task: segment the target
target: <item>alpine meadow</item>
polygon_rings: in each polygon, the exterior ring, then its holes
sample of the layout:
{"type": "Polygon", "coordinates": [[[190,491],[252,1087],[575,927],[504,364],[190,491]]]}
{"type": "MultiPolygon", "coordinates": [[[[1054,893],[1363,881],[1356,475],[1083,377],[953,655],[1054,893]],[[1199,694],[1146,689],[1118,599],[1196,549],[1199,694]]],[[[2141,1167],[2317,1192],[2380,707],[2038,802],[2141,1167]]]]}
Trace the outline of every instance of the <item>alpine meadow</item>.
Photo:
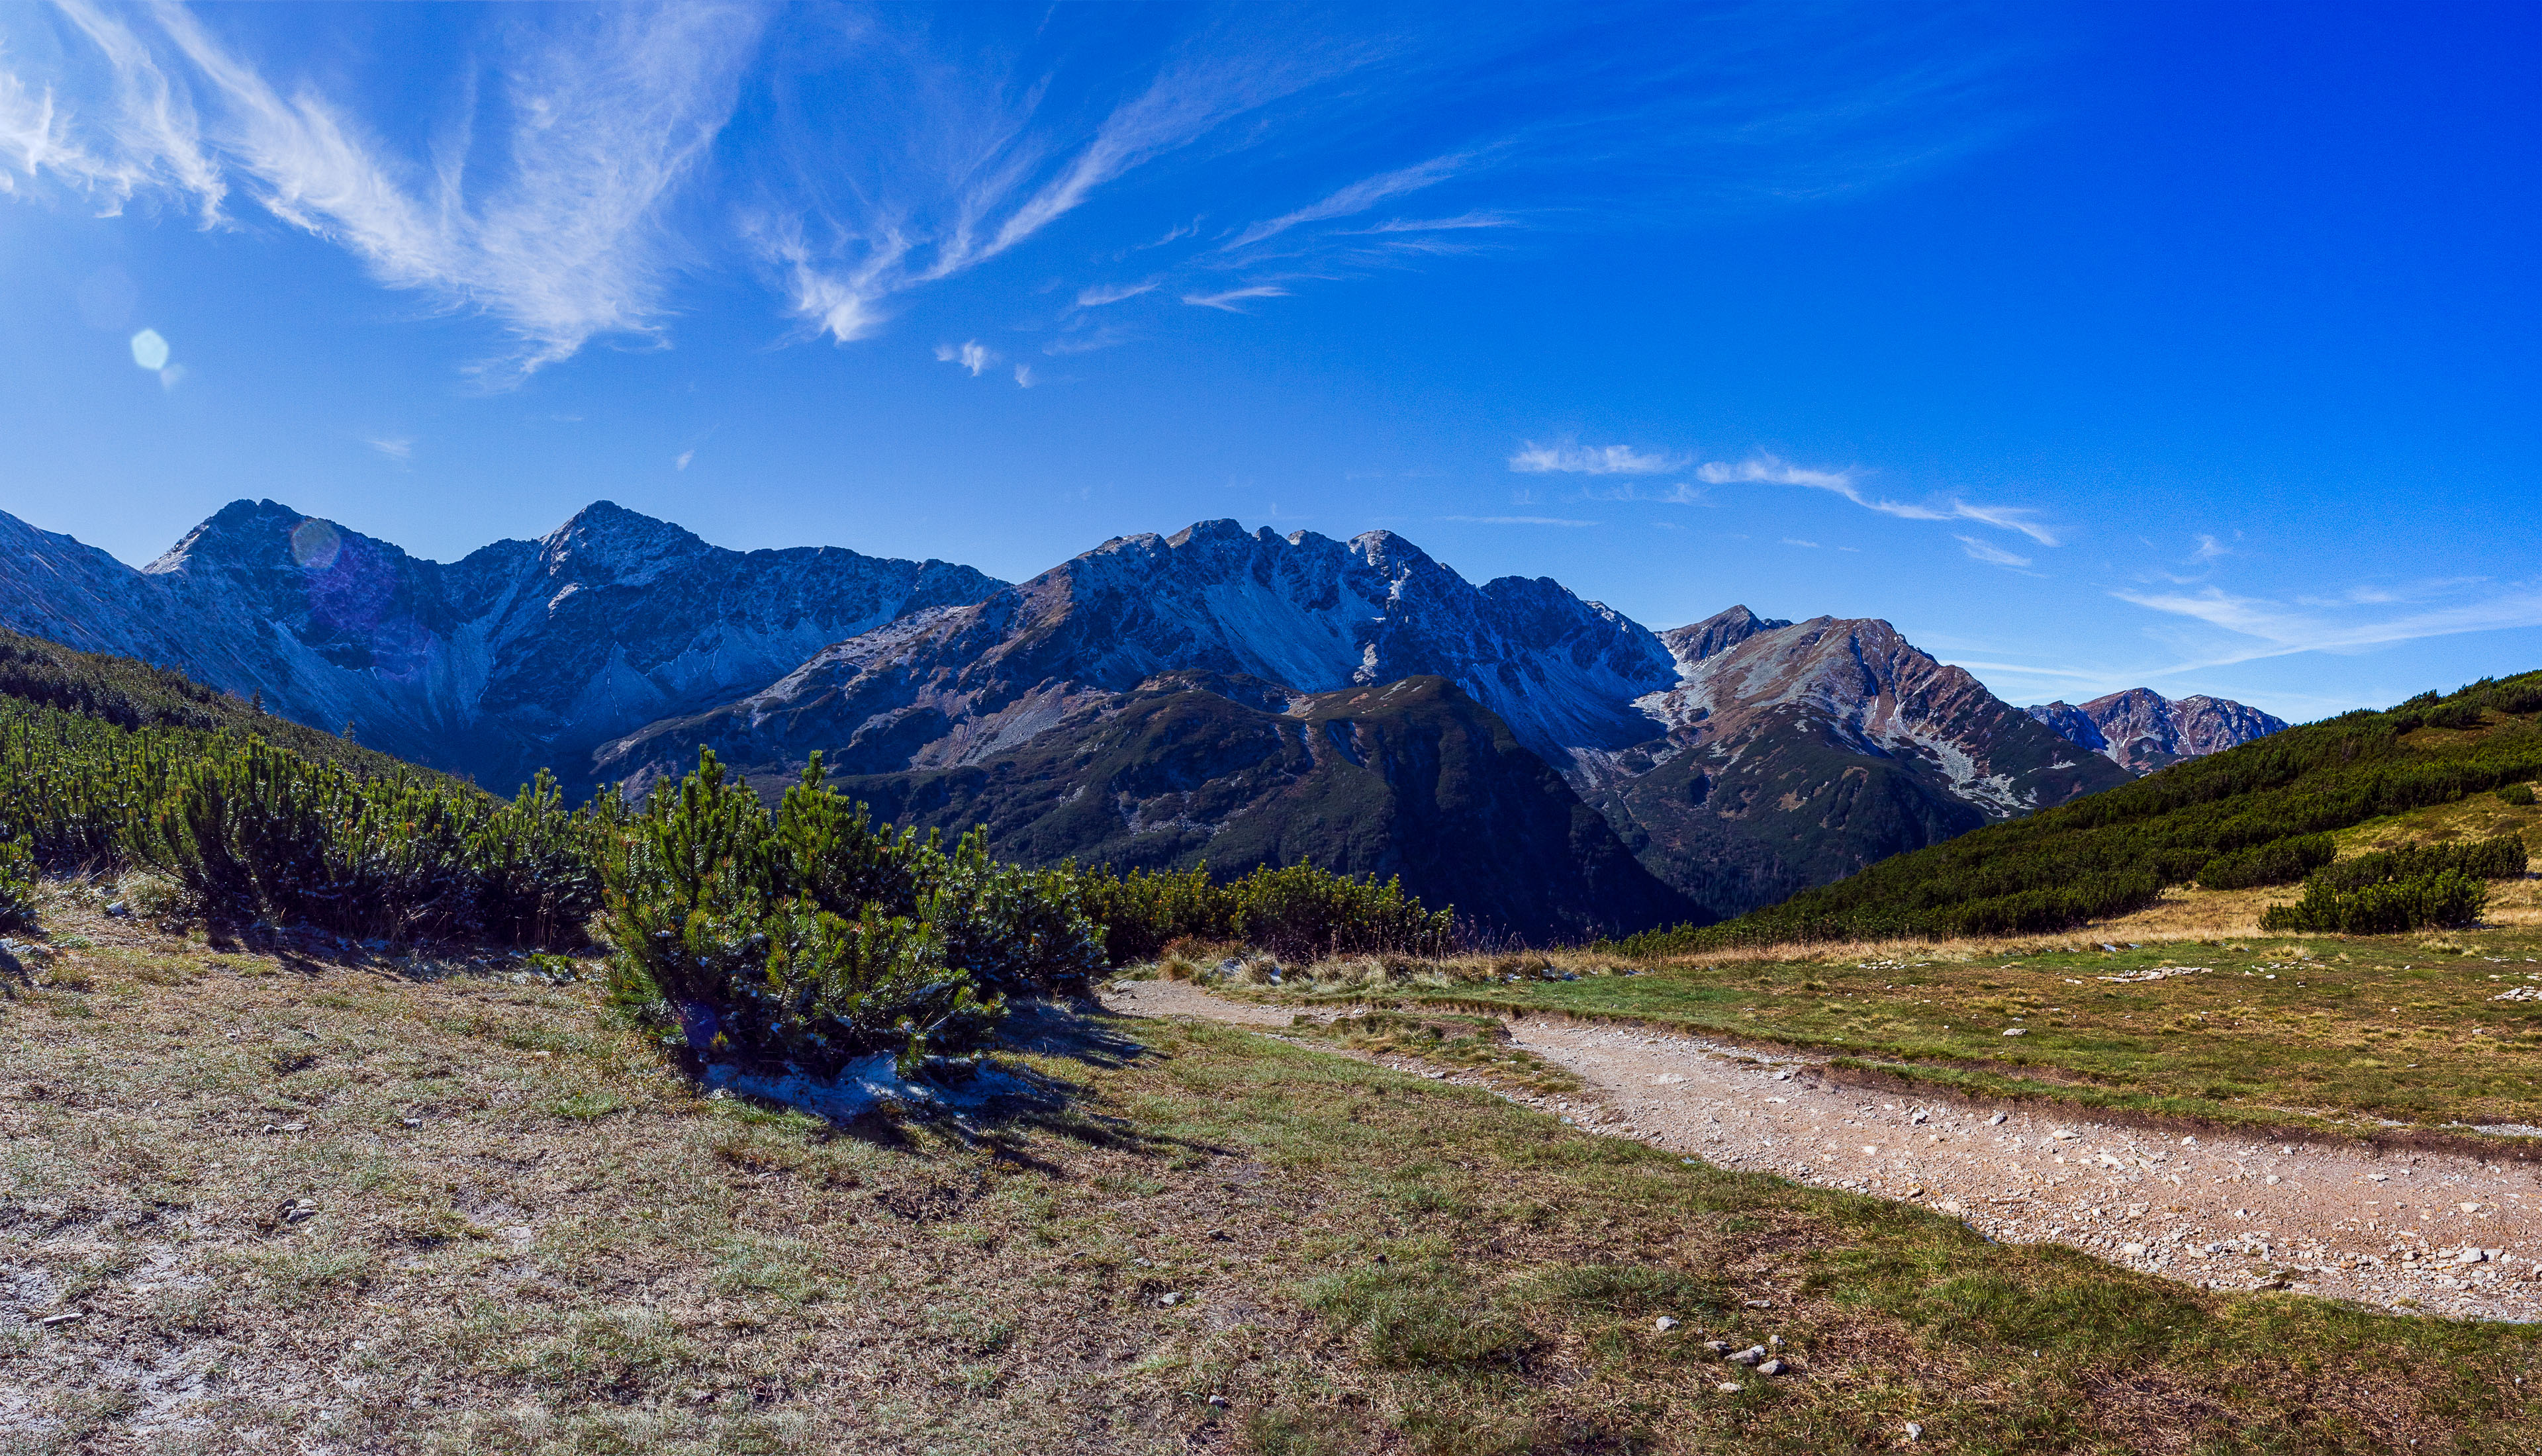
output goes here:
{"type": "Polygon", "coordinates": [[[38,1454],[1449,1456],[2523,1453],[2542,1444],[2542,529],[2533,510],[2538,17],[2517,8],[1604,5],[376,4],[44,1],[0,11],[0,1449],[38,1454]]]}

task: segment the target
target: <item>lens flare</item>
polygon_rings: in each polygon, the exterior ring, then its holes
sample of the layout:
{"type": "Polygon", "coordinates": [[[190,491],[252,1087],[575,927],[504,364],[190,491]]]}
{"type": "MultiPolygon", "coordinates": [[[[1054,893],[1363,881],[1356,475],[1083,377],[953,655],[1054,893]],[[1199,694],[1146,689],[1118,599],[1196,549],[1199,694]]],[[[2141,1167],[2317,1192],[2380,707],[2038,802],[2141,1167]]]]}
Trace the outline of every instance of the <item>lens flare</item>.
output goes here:
{"type": "Polygon", "coordinates": [[[341,540],[336,530],[327,522],[313,518],[302,522],[290,534],[290,550],[296,563],[309,571],[325,571],[334,565],[341,549],[341,540]]]}
{"type": "Polygon", "coordinates": [[[135,363],[143,369],[156,373],[167,367],[171,352],[170,345],[155,329],[144,328],[130,338],[130,350],[135,363]]]}

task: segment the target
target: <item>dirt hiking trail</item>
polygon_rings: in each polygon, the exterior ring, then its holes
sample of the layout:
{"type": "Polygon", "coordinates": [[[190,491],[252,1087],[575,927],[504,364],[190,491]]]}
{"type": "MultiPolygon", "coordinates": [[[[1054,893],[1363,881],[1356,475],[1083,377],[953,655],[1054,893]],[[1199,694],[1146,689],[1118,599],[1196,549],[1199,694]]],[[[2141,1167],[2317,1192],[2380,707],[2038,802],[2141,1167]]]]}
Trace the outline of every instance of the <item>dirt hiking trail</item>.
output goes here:
{"type": "MultiPolygon", "coordinates": [[[[2123,1265],[2216,1289],[2282,1288],[2444,1316],[2524,1321],[2542,1317],[2542,1167],[2465,1154],[2266,1139],[2252,1132],[2164,1132],[2023,1102],[1992,1104],[1828,1084],[1800,1056],[1629,1027],[1521,1017],[1506,1023],[1512,1043],[1582,1079],[1584,1091],[1562,1095],[1512,1093],[1473,1073],[1452,1073],[1441,1079],[1489,1089],[1597,1133],[1627,1136],[1725,1168],[1776,1174],[1803,1183],[1921,1202],[2002,1242],[2060,1242],[2123,1265]]],[[[1131,982],[1102,991],[1107,1008],[1136,1016],[1186,1017],[1269,1029],[1291,1027],[1294,1009],[1229,1000],[1179,982],[1131,982]]],[[[1372,1059],[1436,1077],[1439,1069],[1405,1056],[1372,1059]]]]}

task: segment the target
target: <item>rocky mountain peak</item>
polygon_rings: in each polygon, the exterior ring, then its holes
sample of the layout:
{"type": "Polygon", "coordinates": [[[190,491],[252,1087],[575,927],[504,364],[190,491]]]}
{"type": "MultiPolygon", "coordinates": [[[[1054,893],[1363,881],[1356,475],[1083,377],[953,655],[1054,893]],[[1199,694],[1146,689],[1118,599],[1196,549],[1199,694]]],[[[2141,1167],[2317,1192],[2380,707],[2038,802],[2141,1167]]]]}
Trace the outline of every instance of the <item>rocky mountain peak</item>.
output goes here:
{"type": "Polygon", "coordinates": [[[640,586],[656,580],[679,565],[715,549],[684,528],[623,507],[604,499],[587,506],[540,542],[540,560],[548,576],[582,580],[596,585],[640,586]]]}
{"type": "Polygon", "coordinates": [[[1706,658],[1735,647],[1758,633],[1792,625],[1791,621],[1759,618],[1744,605],[1737,605],[1702,620],[1667,630],[1659,636],[1682,672],[1706,658]]]}
{"type": "Polygon", "coordinates": [[[254,501],[235,500],[196,526],[166,552],[141,569],[148,574],[165,574],[228,569],[327,571],[334,568],[347,542],[369,549],[361,553],[406,555],[401,549],[269,499],[254,501]]]}
{"type": "Polygon", "coordinates": [[[2148,689],[2136,688],[2097,697],[2078,706],[2061,700],[2030,706],[2026,712],[2070,740],[2137,772],[2148,772],[2181,760],[2218,752],[2285,729],[2286,721],[2232,700],[2203,695],[2172,700],[2148,689]]]}

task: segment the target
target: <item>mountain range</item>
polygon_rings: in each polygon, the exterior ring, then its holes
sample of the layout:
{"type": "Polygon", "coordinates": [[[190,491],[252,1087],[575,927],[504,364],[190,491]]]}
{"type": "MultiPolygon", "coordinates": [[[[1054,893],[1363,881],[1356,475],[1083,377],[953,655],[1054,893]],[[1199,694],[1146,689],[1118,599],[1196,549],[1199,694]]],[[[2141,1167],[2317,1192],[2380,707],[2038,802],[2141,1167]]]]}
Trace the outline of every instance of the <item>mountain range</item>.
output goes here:
{"type": "Polygon", "coordinates": [[[2288,728],[2286,721],[2235,701],[2201,695],[2169,700],[2145,689],[2133,689],[2092,699],[2078,706],[2059,701],[2028,707],[2028,713],[2071,741],[2102,754],[2136,773],[2148,772],[2184,759],[2205,756],[2288,728]]]}
{"type": "Polygon", "coordinates": [[[1224,521],[1113,540],[1019,584],[943,562],[876,558],[833,546],[736,552],[604,500],[540,540],[499,542],[446,565],[272,502],[236,501],[141,569],[0,513],[0,624],[83,649],[134,656],[402,757],[505,789],[546,765],[578,793],[615,781],[636,792],[689,767],[702,744],[772,792],[818,751],[841,784],[897,823],[956,831],[981,823],[1009,858],[1233,870],[1293,861],[1400,877],[1427,902],[1455,904],[1480,930],[1540,941],[1732,915],[1856,869],[2284,726],[2239,703],[2135,691],[2082,704],[2014,708],[1876,619],[1761,619],[1743,607],[1658,633],[1544,577],[1469,582],[1396,534],[1280,536],[1224,521]]]}

